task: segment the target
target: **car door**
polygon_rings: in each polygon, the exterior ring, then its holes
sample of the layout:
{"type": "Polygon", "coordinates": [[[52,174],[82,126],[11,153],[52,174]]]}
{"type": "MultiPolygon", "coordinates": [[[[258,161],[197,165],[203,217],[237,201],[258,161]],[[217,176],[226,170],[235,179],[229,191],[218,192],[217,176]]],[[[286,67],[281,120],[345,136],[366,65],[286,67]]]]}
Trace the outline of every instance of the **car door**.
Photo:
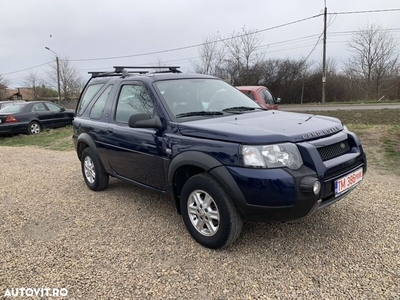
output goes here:
{"type": "Polygon", "coordinates": [[[33,114],[33,118],[39,120],[42,126],[46,128],[51,127],[52,117],[51,113],[48,109],[44,104],[43,102],[39,102],[32,105],[31,112],[33,114]]]}
{"type": "Polygon", "coordinates": [[[52,103],[45,103],[45,105],[50,112],[49,122],[48,127],[59,127],[67,125],[71,123],[71,121],[67,113],[66,113],[64,108],[52,103]]]}
{"type": "Polygon", "coordinates": [[[106,142],[108,146],[108,157],[111,168],[117,175],[131,180],[137,183],[152,187],[161,190],[166,190],[165,184],[162,151],[162,139],[158,134],[157,129],[147,128],[132,128],[128,126],[129,117],[133,114],[140,113],[147,113],[154,116],[154,106],[152,98],[145,85],[139,82],[125,82],[120,86],[117,100],[114,105],[115,109],[115,114],[111,116],[111,120],[106,129],[107,133],[106,142]]]}

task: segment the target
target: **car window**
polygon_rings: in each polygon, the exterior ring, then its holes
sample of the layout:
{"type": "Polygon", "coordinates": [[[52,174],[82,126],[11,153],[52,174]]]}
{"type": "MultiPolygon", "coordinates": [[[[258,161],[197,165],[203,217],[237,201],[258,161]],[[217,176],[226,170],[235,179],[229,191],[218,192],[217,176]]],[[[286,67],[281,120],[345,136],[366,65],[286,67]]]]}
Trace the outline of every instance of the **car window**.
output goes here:
{"type": "Polygon", "coordinates": [[[0,112],[1,113],[12,113],[19,112],[22,108],[22,107],[26,105],[13,105],[11,106],[7,106],[1,109],[0,112]]]}
{"type": "Polygon", "coordinates": [[[61,107],[55,104],[51,103],[46,103],[46,105],[50,111],[55,112],[59,112],[61,109],[61,107]]]}
{"type": "Polygon", "coordinates": [[[261,92],[261,96],[264,102],[264,103],[269,104],[274,104],[274,100],[272,95],[268,90],[264,89],[261,92]]]}
{"type": "Polygon", "coordinates": [[[96,94],[104,84],[102,83],[100,84],[94,84],[88,87],[79,104],[79,106],[77,110],[77,115],[81,115],[83,113],[90,102],[96,94]]]}
{"type": "Polygon", "coordinates": [[[153,116],[153,103],[150,96],[146,90],[142,85],[136,84],[128,84],[123,86],[122,86],[118,100],[115,118],[116,122],[128,123],[129,117],[133,114],[142,113],[146,113],[153,116]]]}
{"type": "Polygon", "coordinates": [[[114,85],[111,85],[106,88],[106,89],[100,96],[96,101],[91,109],[89,117],[93,119],[99,119],[101,118],[109,95],[113,86],[114,85]]]}
{"type": "Polygon", "coordinates": [[[245,93],[248,97],[254,101],[255,101],[255,97],[252,91],[249,91],[245,93]]]}
{"type": "Polygon", "coordinates": [[[47,110],[43,103],[37,103],[33,105],[31,111],[34,112],[40,112],[47,111],[47,110]]]}
{"type": "Polygon", "coordinates": [[[1,107],[12,106],[16,104],[13,102],[8,102],[6,103],[1,103],[1,105],[0,103],[1,107]]]}

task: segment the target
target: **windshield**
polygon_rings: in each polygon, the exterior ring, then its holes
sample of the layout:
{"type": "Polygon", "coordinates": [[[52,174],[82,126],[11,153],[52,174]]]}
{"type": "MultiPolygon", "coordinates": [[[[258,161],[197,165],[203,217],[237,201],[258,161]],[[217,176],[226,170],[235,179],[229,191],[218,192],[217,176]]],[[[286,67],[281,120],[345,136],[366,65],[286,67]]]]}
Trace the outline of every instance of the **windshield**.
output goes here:
{"type": "Polygon", "coordinates": [[[221,80],[213,79],[183,79],[179,80],[160,81],[155,83],[155,87],[158,91],[174,117],[186,117],[196,115],[192,112],[197,112],[202,116],[217,116],[228,112],[230,108],[243,108],[244,112],[246,108],[260,108],[260,106],[235,88],[221,80]],[[216,114],[213,112],[222,112],[216,114]]]}
{"type": "Polygon", "coordinates": [[[19,112],[22,108],[22,107],[26,105],[27,104],[17,104],[13,105],[10,105],[5,107],[1,109],[0,108],[0,113],[12,113],[19,112]]]}

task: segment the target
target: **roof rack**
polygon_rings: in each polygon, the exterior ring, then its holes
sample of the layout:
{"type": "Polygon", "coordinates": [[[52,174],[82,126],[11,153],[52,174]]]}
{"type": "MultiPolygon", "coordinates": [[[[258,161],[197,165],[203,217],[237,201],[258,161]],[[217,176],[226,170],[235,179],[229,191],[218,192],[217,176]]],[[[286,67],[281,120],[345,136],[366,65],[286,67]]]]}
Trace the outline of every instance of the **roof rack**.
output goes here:
{"type": "Polygon", "coordinates": [[[177,70],[181,67],[177,66],[114,66],[114,71],[107,71],[87,72],[92,75],[91,76],[92,78],[99,77],[122,76],[123,78],[125,77],[130,75],[128,74],[145,74],[150,72],[142,69],[167,69],[169,70],[157,71],[153,72],[156,73],[181,73],[181,71],[177,70]],[[142,70],[132,71],[128,71],[125,69],[140,69],[142,70]]]}
{"type": "MultiPolygon", "coordinates": [[[[162,66],[140,67],[122,66],[114,66],[115,70],[115,72],[121,71],[124,69],[167,69],[172,73],[181,73],[181,71],[177,70],[181,67],[175,66],[162,66]]],[[[161,71],[162,72],[169,72],[167,71],[161,71]]],[[[160,70],[159,72],[155,72],[160,74],[160,70]]]]}
{"type": "Polygon", "coordinates": [[[181,73],[181,71],[177,70],[181,67],[177,66],[114,66],[115,70],[115,72],[121,72],[125,69],[167,69],[169,70],[161,71],[157,71],[154,73],[181,73]]]}

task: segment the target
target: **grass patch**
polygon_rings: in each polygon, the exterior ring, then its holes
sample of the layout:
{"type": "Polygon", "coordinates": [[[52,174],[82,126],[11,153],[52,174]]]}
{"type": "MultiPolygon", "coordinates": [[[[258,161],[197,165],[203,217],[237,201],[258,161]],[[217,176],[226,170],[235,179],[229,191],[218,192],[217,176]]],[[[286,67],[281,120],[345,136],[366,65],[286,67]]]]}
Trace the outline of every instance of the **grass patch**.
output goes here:
{"type": "Polygon", "coordinates": [[[306,113],[318,115],[322,115],[334,117],[338,118],[345,124],[376,125],[396,125],[400,124],[400,109],[370,109],[366,110],[343,110],[321,111],[313,111],[299,112],[302,113],[306,113]]]}
{"type": "Polygon", "coordinates": [[[385,159],[389,164],[389,166],[388,166],[390,170],[398,175],[400,175],[400,125],[395,125],[397,126],[393,126],[388,129],[387,133],[383,139],[383,146],[385,150],[385,159]]]}
{"type": "MultiPolygon", "coordinates": [[[[297,104],[292,104],[288,103],[288,105],[318,105],[323,106],[342,105],[348,105],[377,104],[396,104],[400,103],[400,99],[388,100],[384,100],[384,99],[380,101],[378,100],[362,100],[346,101],[340,102],[342,101],[324,102],[326,103],[317,102],[313,102],[300,104],[296,103],[297,104]]],[[[283,106],[287,103],[283,103],[282,106],[283,106]]]]}
{"type": "MultiPolygon", "coordinates": [[[[396,99],[394,100],[380,100],[382,101],[376,100],[361,100],[342,102],[336,102],[330,103],[332,104],[350,104],[348,105],[355,104],[396,104],[400,103],[400,99],[396,99]]],[[[327,104],[331,104],[329,103],[327,103],[327,104]]]]}
{"type": "Polygon", "coordinates": [[[59,151],[66,151],[73,150],[74,148],[72,140],[73,129],[72,126],[70,126],[54,129],[50,129],[42,131],[39,135],[25,135],[23,134],[0,138],[0,146],[10,146],[14,147],[23,146],[34,146],[46,149],[54,150],[59,151]]]}

